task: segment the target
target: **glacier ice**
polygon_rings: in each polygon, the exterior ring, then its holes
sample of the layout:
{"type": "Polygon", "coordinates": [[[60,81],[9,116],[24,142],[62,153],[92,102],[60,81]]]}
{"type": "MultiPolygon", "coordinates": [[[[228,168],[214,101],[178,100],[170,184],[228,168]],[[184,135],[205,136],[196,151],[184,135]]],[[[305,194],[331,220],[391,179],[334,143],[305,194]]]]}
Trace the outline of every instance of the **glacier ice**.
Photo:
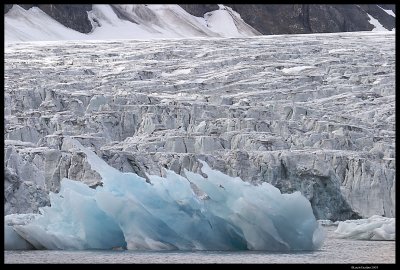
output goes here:
{"type": "Polygon", "coordinates": [[[4,227],[5,249],[8,250],[20,250],[33,249],[33,246],[27,241],[23,238],[13,229],[13,225],[23,225],[28,223],[35,218],[36,214],[11,214],[4,217],[4,227]]]}
{"type": "Polygon", "coordinates": [[[145,41],[136,40],[11,43],[5,46],[5,166],[15,175],[4,184],[10,185],[5,195],[5,210],[6,214],[37,212],[39,207],[49,205],[48,193],[37,191],[36,187],[58,192],[63,177],[94,185],[102,180],[90,167],[85,156],[69,150],[69,146],[63,142],[64,135],[74,136],[83,144],[101,151],[108,164],[125,172],[134,172],[143,177],[145,173],[161,175],[160,167],[164,165],[182,175],[183,168],[197,172],[199,165],[198,159],[205,160],[213,168],[253,183],[267,182],[278,186],[284,194],[298,189],[309,200],[318,219],[342,220],[369,217],[376,214],[395,217],[395,34],[390,32],[354,33],[269,36],[249,38],[200,40],[196,39],[145,41]],[[284,74],[283,68],[314,67],[290,74],[284,74]]]}
{"type": "Polygon", "coordinates": [[[186,178],[166,169],[165,177],[149,175],[149,181],[133,173],[123,173],[110,166],[94,153],[84,147],[77,141],[69,139],[85,154],[91,167],[101,175],[104,184],[93,189],[83,183],[63,178],[60,193],[50,193],[51,206],[40,208],[40,214],[35,215],[32,221],[21,225],[13,225],[12,229],[37,249],[109,249],[120,247],[135,250],[264,250],[272,251],[315,250],[322,245],[325,235],[323,230],[316,220],[309,201],[298,192],[283,195],[278,189],[267,183],[255,186],[243,181],[239,177],[233,178],[210,168],[207,163],[202,162],[203,175],[185,171],[186,178]]]}
{"type": "Polygon", "coordinates": [[[349,220],[343,222],[339,222],[338,228],[334,231],[337,238],[346,238],[360,240],[395,240],[395,218],[391,218],[383,217],[378,215],[374,215],[367,219],[349,220]]]}

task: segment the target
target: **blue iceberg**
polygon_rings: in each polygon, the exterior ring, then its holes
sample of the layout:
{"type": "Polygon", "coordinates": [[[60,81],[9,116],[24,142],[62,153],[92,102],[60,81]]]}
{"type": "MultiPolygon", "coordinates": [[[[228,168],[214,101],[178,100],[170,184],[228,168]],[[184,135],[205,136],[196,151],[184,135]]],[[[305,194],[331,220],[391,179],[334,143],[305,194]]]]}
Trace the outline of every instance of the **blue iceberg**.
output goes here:
{"type": "Polygon", "coordinates": [[[185,170],[186,178],[168,170],[165,177],[149,175],[150,183],[133,173],[123,173],[111,167],[95,154],[75,141],[75,145],[85,153],[91,168],[101,175],[104,184],[93,189],[80,182],[66,179],[62,180],[60,193],[50,193],[51,207],[43,207],[35,218],[26,224],[12,226],[18,235],[38,249],[112,249],[117,247],[132,250],[257,250],[276,251],[315,250],[321,246],[325,236],[322,228],[315,219],[309,201],[298,192],[283,195],[278,189],[267,183],[255,186],[240,179],[231,177],[210,168],[207,163],[201,161],[203,174],[207,177],[185,170]]]}

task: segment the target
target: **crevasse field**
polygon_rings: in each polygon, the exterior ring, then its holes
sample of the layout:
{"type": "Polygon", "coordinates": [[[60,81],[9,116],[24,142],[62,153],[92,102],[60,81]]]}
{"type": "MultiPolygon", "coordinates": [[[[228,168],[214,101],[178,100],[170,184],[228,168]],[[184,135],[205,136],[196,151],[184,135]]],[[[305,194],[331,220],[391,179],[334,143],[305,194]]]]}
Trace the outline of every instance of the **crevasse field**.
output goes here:
{"type": "MultiPolygon", "coordinates": [[[[394,216],[395,173],[394,56],[394,33],[367,33],[329,34],[280,36],[228,39],[184,39],[149,41],[124,40],[112,41],[41,42],[5,44],[5,150],[6,170],[15,177],[4,187],[8,200],[5,206],[6,213],[29,213],[49,204],[48,191],[63,192],[61,178],[80,180],[82,185],[64,181],[84,193],[94,193],[83,185],[97,186],[106,178],[93,168],[88,156],[77,150],[70,137],[95,152],[111,166],[125,173],[130,172],[149,180],[149,175],[169,176],[163,166],[183,176],[186,170],[201,173],[201,159],[209,173],[214,169],[262,187],[266,181],[287,194],[299,190],[309,202],[309,210],[299,213],[301,220],[309,220],[313,223],[297,230],[305,233],[306,241],[293,241],[302,245],[309,240],[307,248],[282,248],[282,234],[271,248],[252,248],[267,250],[283,250],[314,249],[312,236],[316,227],[315,218],[338,220],[375,215],[394,216]]],[[[285,256],[256,254],[255,262],[266,262],[265,258],[275,262],[305,262],[394,262],[394,242],[377,242],[370,244],[354,240],[335,239],[330,232],[321,250],[303,254],[287,252],[285,256]],[[328,246],[330,255],[325,257],[323,252],[328,246]],[[377,249],[384,255],[377,257],[377,249]]],[[[249,235],[253,246],[261,246],[270,241],[249,235]]],[[[160,242],[132,241],[131,248],[136,244],[160,247],[160,242]]],[[[18,260],[19,252],[6,251],[6,261],[18,260]]],[[[264,203],[272,205],[281,201],[276,197],[262,198],[264,203]]],[[[102,207],[114,215],[119,211],[106,202],[102,207]]],[[[244,244],[244,240],[231,234],[235,247],[244,244]]],[[[289,209],[279,203],[274,209],[278,215],[289,209]]],[[[220,182],[210,193],[227,187],[226,182],[220,182]]],[[[140,253],[119,252],[118,256],[140,256],[140,253]]],[[[244,254],[225,253],[233,261],[244,254]]],[[[105,257],[94,255],[92,260],[100,262],[105,257]]],[[[213,209],[227,215],[226,209],[213,209]]],[[[59,233],[64,228],[50,228],[59,233]]],[[[146,254],[159,259],[160,254],[146,254]]],[[[179,259],[188,255],[178,253],[179,259]]],[[[68,229],[78,228],[73,223],[68,229]]],[[[255,205],[265,210],[267,206],[255,205]]],[[[240,231],[233,227],[231,233],[240,231]]],[[[249,195],[256,202],[258,197],[249,195]]],[[[183,247],[189,243],[179,242],[183,247]]]]}

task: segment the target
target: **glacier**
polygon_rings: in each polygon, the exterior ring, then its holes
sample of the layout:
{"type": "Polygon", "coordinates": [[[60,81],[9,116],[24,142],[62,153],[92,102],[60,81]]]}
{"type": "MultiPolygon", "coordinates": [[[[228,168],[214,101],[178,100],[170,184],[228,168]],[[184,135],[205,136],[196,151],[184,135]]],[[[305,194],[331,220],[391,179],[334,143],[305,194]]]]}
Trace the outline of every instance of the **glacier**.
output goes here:
{"type": "Polygon", "coordinates": [[[354,33],[266,36],[247,38],[195,40],[191,39],[152,41],[127,40],[111,41],[75,41],[16,43],[5,44],[4,108],[5,214],[22,213],[37,213],[39,208],[49,204],[48,191],[59,192],[63,177],[81,181],[92,186],[100,181],[100,176],[90,168],[85,156],[73,151],[64,140],[65,135],[72,136],[86,146],[91,147],[111,166],[123,172],[132,172],[144,177],[146,173],[161,176],[163,166],[183,176],[185,169],[199,173],[199,159],[206,161],[212,168],[254,184],[269,182],[286,194],[298,190],[310,201],[316,218],[334,221],[369,217],[373,215],[395,217],[395,81],[395,32],[362,32],[354,33]]]}
{"type": "Polygon", "coordinates": [[[315,250],[322,246],[325,236],[324,230],[318,223],[313,213],[310,202],[298,191],[290,194],[283,194],[276,188],[268,183],[253,185],[210,168],[206,162],[202,161],[201,174],[185,171],[186,178],[166,169],[164,177],[153,175],[147,175],[147,180],[134,173],[124,173],[110,166],[93,152],[74,139],[68,137],[64,138],[86,155],[91,168],[99,173],[102,179],[102,184],[93,189],[81,182],[63,178],[60,193],[50,193],[51,206],[40,208],[40,214],[20,215],[16,214],[7,216],[5,249],[22,249],[29,244],[38,249],[65,249],[70,250],[122,248],[132,250],[259,250],[276,251],[315,250]],[[29,243],[23,243],[19,236],[29,243]]]}

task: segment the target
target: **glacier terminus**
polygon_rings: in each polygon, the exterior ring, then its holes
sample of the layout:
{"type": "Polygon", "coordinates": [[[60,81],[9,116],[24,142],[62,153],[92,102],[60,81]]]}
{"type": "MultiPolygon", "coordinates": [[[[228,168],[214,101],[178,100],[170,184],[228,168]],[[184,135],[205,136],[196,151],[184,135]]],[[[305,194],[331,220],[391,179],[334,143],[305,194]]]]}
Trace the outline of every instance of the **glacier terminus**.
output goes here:
{"type": "Polygon", "coordinates": [[[339,227],[343,237],[363,239],[394,239],[394,219],[395,206],[395,33],[387,31],[322,34],[260,36],[241,38],[183,38],[151,40],[100,40],[20,42],[5,44],[5,124],[5,225],[6,246],[24,249],[105,249],[120,248],[134,250],[263,250],[275,251],[315,250],[321,247],[325,235],[316,219],[339,221],[351,219],[366,219],[353,224],[347,223],[339,227]]]}

